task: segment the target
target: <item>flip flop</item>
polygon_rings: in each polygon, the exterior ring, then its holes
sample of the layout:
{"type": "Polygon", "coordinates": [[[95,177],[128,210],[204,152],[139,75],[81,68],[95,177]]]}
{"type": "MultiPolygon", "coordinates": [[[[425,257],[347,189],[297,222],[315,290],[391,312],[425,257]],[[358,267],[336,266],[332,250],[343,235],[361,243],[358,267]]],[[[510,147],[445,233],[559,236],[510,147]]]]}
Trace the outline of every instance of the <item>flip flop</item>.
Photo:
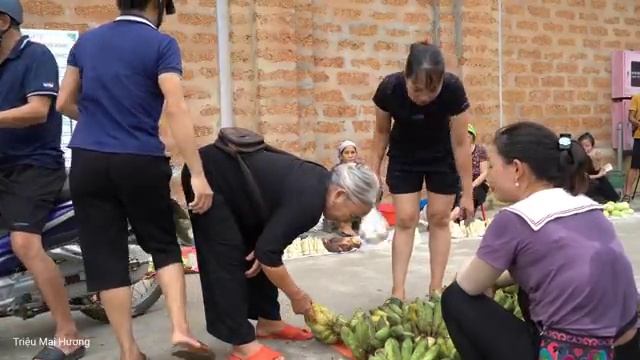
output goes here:
{"type": "Polygon", "coordinates": [[[172,347],[172,356],[188,360],[197,360],[214,359],[215,357],[214,353],[210,351],[209,347],[205,344],[198,340],[200,347],[195,347],[189,343],[183,342],[176,343],[172,347]]]}
{"type": "Polygon", "coordinates": [[[263,345],[259,351],[248,357],[244,359],[238,355],[232,353],[228,359],[229,360],[274,360],[279,358],[283,356],[282,354],[268,347],[263,345]]]}
{"type": "Polygon", "coordinates": [[[307,341],[313,339],[313,335],[310,330],[305,329],[286,324],[283,329],[276,333],[268,335],[257,335],[257,338],[262,339],[280,340],[297,341],[307,341]]]}
{"type": "Polygon", "coordinates": [[[84,357],[86,353],[86,348],[83,346],[78,347],[77,349],[70,353],[66,354],[60,349],[56,347],[52,346],[45,346],[39,353],[33,357],[33,360],[76,360],[80,359],[84,357]]]}

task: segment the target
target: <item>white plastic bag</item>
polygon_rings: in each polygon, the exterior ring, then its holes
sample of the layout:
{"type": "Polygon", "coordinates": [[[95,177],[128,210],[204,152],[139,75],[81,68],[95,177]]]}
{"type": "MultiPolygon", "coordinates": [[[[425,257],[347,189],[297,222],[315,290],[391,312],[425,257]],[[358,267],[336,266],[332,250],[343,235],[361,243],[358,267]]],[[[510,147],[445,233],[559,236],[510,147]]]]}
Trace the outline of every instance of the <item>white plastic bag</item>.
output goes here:
{"type": "Polygon", "coordinates": [[[383,241],[385,241],[389,233],[389,226],[386,220],[378,210],[374,208],[362,219],[359,229],[359,235],[362,240],[370,244],[377,244],[383,241]]]}

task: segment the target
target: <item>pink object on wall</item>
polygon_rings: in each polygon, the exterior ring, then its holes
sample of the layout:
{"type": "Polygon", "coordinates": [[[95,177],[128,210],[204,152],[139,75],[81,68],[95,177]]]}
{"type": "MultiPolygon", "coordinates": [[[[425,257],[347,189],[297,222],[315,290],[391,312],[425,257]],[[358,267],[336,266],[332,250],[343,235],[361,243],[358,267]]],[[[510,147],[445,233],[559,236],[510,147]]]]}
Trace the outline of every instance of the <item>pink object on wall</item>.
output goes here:
{"type": "Polygon", "coordinates": [[[614,51],[612,54],[611,80],[612,88],[612,99],[629,98],[635,94],[640,93],[640,51],[614,51]]]}
{"type": "Polygon", "coordinates": [[[614,149],[618,149],[619,145],[619,141],[618,124],[622,123],[623,135],[623,150],[632,150],[633,142],[632,126],[628,119],[629,109],[631,101],[626,99],[624,100],[616,101],[612,102],[612,132],[611,130],[612,138],[612,144],[614,149]]]}

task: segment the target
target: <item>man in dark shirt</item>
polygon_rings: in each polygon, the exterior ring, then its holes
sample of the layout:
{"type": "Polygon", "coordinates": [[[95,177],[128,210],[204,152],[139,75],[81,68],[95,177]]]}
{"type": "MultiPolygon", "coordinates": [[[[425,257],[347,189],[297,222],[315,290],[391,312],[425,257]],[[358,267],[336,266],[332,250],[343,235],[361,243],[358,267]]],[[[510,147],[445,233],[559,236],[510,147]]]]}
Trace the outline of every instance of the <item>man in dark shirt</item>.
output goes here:
{"type": "MultiPolygon", "coordinates": [[[[282,259],[285,248],[298,236],[316,225],[323,214],[327,219],[337,221],[350,221],[361,217],[368,213],[377,200],[379,185],[376,175],[363,165],[345,164],[336,167],[331,171],[291,155],[264,151],[242,155],[261,194],[264,211],[258,211],[259,204],[240,168],[238,161],[213,144],[200,149],[205,173],[216,194],[211,210],[201,215],[193,214],[192,218],[208,332],[223,341],[233,345],[232,359],[261,358],[277,359],[280,354],[258,343],[255,337],[295,341],[308,340],[313,336],[307,331],[281,322],[278,289],[282,290],[290,300],[295,314],[308,314],[311,307],[310,297],[298,287],[287,271],[282,259]],[[255,330],[249,319],[258,320],[255,330]]],[[[192,200],[189,169],[185,168],[183,182],[187,201],[192,200]]]]}
{"type": "Polygon", "coordinates": [[[60,148],[61,126],[61,115],[55,111],[54,105],[58,90],[58,68],[52,53],[43,45],[30,41],[28,37],[21,35],[22,9],[18,0],[0,0],[0,227],[10,230],[12,250],[33,276],[56,323],[56,346],[46,347],[36,358],[44,358],[53,354],[67,354],[73,352],[80,357],[86,350],[82,347],[64,345],[72,342],[59,341],[78,339],[78,333],[70,312],[67,292],[59,269],[43,249],[41,233],[66,178],[62,152],[60,148]]]}

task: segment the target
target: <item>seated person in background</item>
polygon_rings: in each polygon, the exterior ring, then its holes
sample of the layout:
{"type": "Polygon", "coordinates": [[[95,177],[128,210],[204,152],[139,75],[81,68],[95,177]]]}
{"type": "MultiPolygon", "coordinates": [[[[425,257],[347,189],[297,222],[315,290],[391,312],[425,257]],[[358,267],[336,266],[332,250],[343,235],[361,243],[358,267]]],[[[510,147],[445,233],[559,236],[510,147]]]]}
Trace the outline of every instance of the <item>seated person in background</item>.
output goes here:
{"type": "Polygon", "coordinates": [[[607,172],[612,168],[610,164],[602,164],[602,156],[600,152],[594,148],[595,144],[595,138],[588,132],[581,135],[578,139],[579,142],[589,157],[589,161],[587,167],[587,171],[590,181],[589,188],[586,195],[598,202],[618,201],[619,196],[612,185],[606,177],[607,172]]]}
{"type": "MultiPolygon", "coordinates": [[[[357,146],[354,142],[349,140],[344,140],[338,147],[338,164],[334,165],[336,166],[347,163],[358,163],[358,151],[357,146]]],[[[354,221],[350,222],[343,222],[332,224],[331,225],[332,230],[336,230],[341,237],[351,237],[358,236],[354,228],[357,229],[359,221],[354,221]]]]}
{"type": "MultiPolygon", "coordinates": [[[[477,132],[475,128],[472,124],[468,124],[468,133],[470,138],[471,144],[473,191],[474,211],[485,202],[489,189],[486,179],[488,172],[488,160],[486,148],[482,145],[476,143],[477,132]]],[[[454,221],[458,220],[460,216],[460,209],[458,205],[461,195],[459,192],[456,197],[451,215],[451,220],[454,221]]]]}

